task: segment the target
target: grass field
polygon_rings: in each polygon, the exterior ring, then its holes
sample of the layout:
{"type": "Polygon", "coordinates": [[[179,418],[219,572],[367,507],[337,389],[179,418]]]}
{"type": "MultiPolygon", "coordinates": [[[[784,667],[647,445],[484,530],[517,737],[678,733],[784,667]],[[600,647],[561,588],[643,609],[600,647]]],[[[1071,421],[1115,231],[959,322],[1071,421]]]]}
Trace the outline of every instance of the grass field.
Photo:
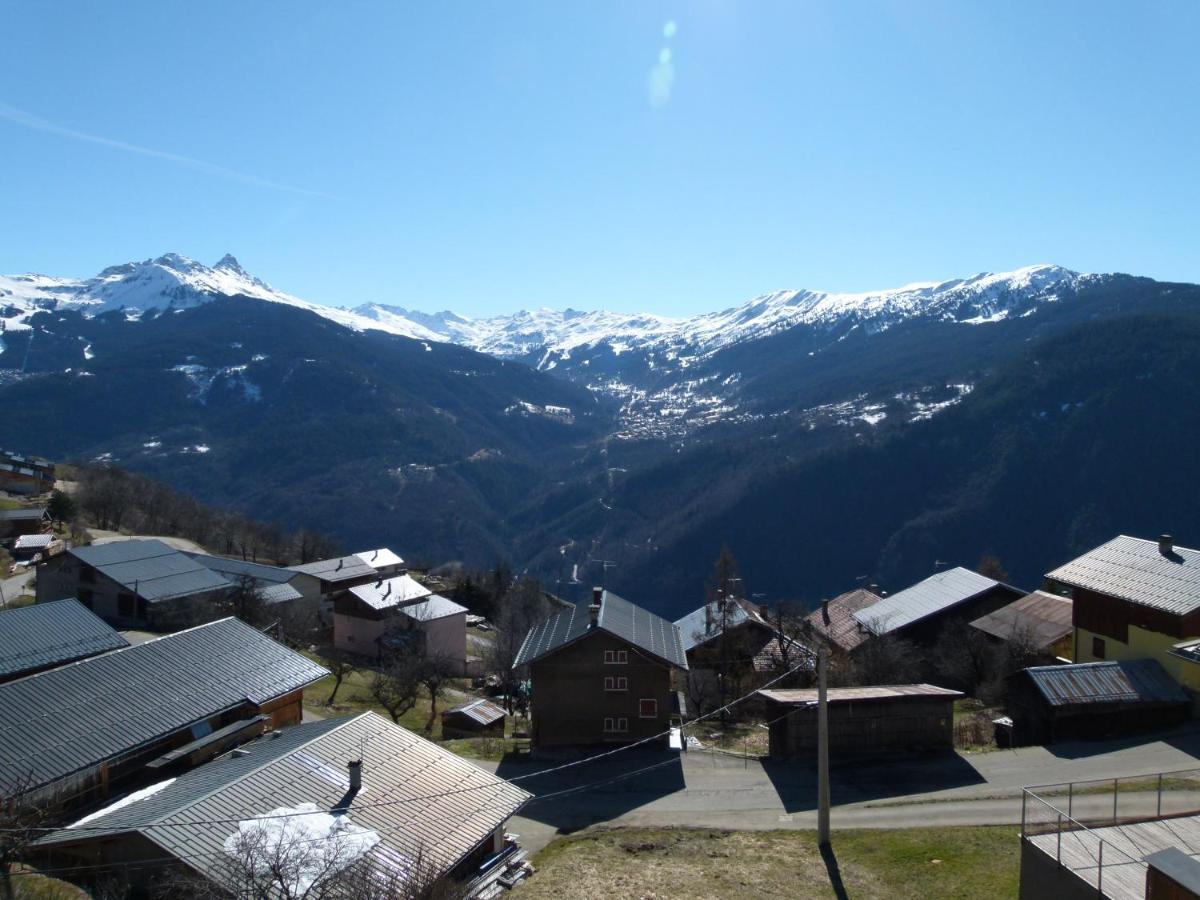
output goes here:
{"type": "Polygon", "coordinates": [[[848,831],[833,834],[833,857],[828,864],[817,848],[814,831],[728,832],[703,829],[597,829],[554,841],[532,860],[538,872],[518,887],[513,896],[522,900],[565,897],[680,898],[834,898],[894,898],[898,900],[939,900],[943,898],[1016,898],[1019,876],[1019,840],[1012,826],[848,831]],[[835,878],[843,892],[834,889],[835,878]]]}

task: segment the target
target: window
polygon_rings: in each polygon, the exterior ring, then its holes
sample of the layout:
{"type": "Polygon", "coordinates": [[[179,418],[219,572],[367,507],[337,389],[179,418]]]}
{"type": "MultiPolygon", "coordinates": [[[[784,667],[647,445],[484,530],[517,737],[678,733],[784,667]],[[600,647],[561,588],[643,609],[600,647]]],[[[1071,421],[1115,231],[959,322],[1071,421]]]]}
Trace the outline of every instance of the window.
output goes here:
{"type": "Polygon", "coordinates": [[[1098,659],[1105,659],[1106,646],[1104,639],[1094,636],[1092,640],[1092,655],[1098,659]]]}
{"type": "Polygon", "coordinates": [[[628,732],[628,719],[624,717],[614,718],[610,717],[604,719],[604,729],[605,733],[624,733],[628,732]]]}
{"type": "Polygon", "coordinates": [[[620,733],[624,733],[628,731],[628,720],[624,716],[616,719],[616,730],[620,733]]]}
{"type": "Polygon", "coordinates": [[[604,664],[628,664],[628,651],[624,650],[615,651],[611,650],[604,650],[604,664]]]}
{"type": "Polygon", "coordinates": [[[639,702],[639,718],[657,718],[658,713],[657,708],[657,699],[641,699],[639,702]]]}
{"type": "Polygon", "coordinates": [[[622,677],[606,676],[604,679],[604,691],[628,691],[628,681],[627,677],[622,677]]]}

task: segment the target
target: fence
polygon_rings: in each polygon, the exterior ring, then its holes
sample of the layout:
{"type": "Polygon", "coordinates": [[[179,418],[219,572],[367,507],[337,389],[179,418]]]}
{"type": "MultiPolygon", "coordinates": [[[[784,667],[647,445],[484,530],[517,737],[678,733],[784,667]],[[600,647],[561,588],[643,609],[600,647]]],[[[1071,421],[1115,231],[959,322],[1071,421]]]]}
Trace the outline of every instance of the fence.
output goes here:
{"type": "Polygon", "coordinates": [[[1145,854],[1131,834],[1125,833],[1121,827],[1161,819],[1200,814],[1200,768],[1150,775],[1036,786],[1023,790],[1021,836],[1055,859],[1058,865],[1071,871],[1090,884],[1104,897],[1104,878],[1112,879],[1121,868],[1121,880],[1144,880],[1146,864],[1143,860],[1145,854]]]}

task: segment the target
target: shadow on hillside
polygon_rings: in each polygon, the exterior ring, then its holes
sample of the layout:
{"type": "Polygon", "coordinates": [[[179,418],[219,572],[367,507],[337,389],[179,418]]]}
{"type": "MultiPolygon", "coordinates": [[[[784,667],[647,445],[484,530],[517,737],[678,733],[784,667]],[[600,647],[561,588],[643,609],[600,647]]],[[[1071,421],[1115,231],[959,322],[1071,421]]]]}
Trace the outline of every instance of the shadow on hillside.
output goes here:
{"type": "Polygon", "coordinates": [[[1169,729],[1147,730],[1116,737],[1066,741],[1044,745],[1048,752],[1062,759],[1081,759],[1129,749],[1161,741],[1200,760],[1200,726],[1192,722],[1169,729]]]}
{"type": "MultiPolygon", "coordinates": [[[[839,805],[904,796],[981,784],[986,781],[966,759],[950,750],[902,756],[843,758],[831,763],[830,792],[832,805],[839,805]]],[[[787,814],[816,809],[817,787],[816,759],[800,759],[781,761],[766,759],[762,761],[763,770],[772,783],[787,814]]]]}
{"type": "Polygon", "coordinates": [[[507,754],[495,772],[498,776],[512,781],[535,796],[521,812],[521,816],[552,826],[566,834],[600,822],[608,821],[660,798],[686,789],[679,752],[663,750],[636,748],[601,759],[570,765],[575,759],[531,759],[527,754],[507,754]]]}

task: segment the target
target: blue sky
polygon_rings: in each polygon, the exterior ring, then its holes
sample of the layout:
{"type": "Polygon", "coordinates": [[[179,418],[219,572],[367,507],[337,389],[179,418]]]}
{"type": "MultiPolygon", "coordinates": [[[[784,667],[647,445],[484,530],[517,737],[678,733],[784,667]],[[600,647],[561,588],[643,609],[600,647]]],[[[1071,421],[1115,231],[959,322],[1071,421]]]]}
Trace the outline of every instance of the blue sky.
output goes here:
{"type": "Polygon", "coordinates": [[[426,3],[29,3],[0,0],[0,29],[7,35],[0,63],[0,271],[86,276],[114,263],[176,251],[211,263],[229,250],[254,274],[307,299],[339,305],[373,301],[482,315],[544,305],[685,314],[726,307],[765,291],[793,287],[856,291],[1050,261],[1085,271],[1122,271],[1200,282],[1200,53],[1200,2],[790,2],[426,3]]]}

